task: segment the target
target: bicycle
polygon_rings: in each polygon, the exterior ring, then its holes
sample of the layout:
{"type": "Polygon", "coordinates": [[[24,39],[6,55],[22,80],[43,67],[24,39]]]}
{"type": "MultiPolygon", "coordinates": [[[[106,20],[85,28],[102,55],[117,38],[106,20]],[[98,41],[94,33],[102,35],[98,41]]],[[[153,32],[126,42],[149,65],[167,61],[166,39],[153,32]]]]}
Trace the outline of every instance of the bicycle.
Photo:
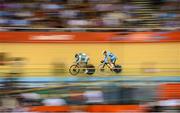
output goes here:
{"type": "Polygon", "coordinates": [[[104,61],[101,61],[101,65],[100,63],[99,68],[100,72],[104,72],[105,68],[104,70],[105,66],[107,66],[109,68],[111,72],[119,73],[122,72],[122,66],[120,65],[116,65],[114,62],[113,66],[114,64],[114,68],[111,68],[110,64],[108,63],[104,63],[104,61]]]}
{"type": "Polygon", "coordinates": [[[69,69],[69,73],[72,75],[76,75],[80,73],[80,72],[83,73],[90,75],[94,74],[95,72],[95,68],[92,64],[88,64],[84,66],[82,66],[78,63],[76,64],[71,65],[69,69]]]}

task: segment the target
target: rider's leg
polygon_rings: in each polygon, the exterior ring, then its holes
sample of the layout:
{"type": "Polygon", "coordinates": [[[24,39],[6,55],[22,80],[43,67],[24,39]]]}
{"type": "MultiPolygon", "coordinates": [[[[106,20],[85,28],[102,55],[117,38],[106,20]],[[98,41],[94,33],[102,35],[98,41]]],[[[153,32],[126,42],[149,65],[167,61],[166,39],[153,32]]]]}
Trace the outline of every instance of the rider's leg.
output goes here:
{"type": "Polygon", "coordinates": [[[88,74],[86,73],[88,73],[88,68],[87,70],[88,66],[87,68],[88,62],[89,59],[85,59],[84,64],[84,73],[88,74]]]}
{"type": "Polygon", "coordinates": [[[111,68],[115,68],[115,64],[116,60],[115,57],[113,60],[112,58],[110,64],[111,68]]]}
{"type": "Polygon", "coordinates": [[[87,67],[89,59],[87,56],[83,61],[83,66],[82,64],[83,70],[86,74],[88,72],[87,67]]]}
{"type": "Polygon", "coordinates": [[[113,62],[113,63],[115,67],[116,61],[116,57],[113,62]]]}
{"type": "Polygon", "coordinates": [[[87,66],[88,65],[89,57],[86,57],[84,60],[85,65],[87,66]]]}

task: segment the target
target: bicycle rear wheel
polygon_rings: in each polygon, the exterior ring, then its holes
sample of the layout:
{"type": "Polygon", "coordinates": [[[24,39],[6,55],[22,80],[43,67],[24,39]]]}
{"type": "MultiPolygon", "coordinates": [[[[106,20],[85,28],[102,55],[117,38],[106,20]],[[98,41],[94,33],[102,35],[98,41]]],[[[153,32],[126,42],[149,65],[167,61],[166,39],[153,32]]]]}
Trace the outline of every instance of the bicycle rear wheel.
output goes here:
{"type": "Polygon", "coordinates": [[[86,74],[91,75],[95,73],[95,67],[92,65],[90,64],[86,66],[87,70],[86,74]]]}
{"type": "Polygon", "coordinates": [[[77,75],[80,71],[80,69],[78,65],[72,65],[69,69],[69,73],[72,75],[77,75]]]}
{"type": "Polygon", "coordinates": [[[122,72],[122,66],[118,65],[115,65],[115,69],[112,70],[116,73],[118,73],[122,72]]]}

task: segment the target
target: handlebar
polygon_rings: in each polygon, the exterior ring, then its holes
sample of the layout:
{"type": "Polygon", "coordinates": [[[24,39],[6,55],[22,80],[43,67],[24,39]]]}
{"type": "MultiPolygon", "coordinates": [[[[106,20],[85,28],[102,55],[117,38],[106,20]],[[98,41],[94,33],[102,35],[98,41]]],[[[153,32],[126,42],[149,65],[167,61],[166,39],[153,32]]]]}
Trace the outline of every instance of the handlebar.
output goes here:
{"type": "Polygon", "coordinates": [[[101,63],[104,63],[104,60],[101,60],[101,63]]]}

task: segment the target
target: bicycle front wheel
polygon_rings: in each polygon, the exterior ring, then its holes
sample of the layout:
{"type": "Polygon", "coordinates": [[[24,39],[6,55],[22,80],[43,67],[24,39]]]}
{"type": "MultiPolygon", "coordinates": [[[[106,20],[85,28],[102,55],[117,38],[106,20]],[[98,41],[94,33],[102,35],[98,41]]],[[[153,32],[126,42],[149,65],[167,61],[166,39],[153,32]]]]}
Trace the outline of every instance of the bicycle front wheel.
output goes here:
{"type": "Polygon", "coordinates": [[[69,69],[69,73],[72,75],[77,75],[80,71],[80,69],[78,65],[72,65],[69,69]]]}
{"type": "Polygon", "coordinates": [[[98,71],[101,73],[104,73],[105,69],[104,68],[104,64],[100,64],[98,67],[98,71]]]}

